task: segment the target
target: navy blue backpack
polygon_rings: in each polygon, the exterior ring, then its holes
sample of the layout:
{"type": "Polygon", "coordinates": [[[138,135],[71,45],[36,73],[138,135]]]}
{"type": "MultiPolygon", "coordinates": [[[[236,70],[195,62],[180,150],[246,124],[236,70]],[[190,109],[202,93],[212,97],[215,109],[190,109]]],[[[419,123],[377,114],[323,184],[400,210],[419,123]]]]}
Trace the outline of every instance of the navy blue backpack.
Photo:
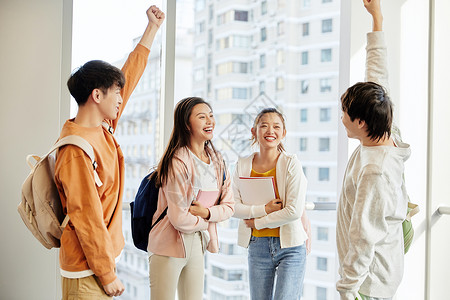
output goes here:
{"type": "MultiPolygon", "coordinates": [[[[148,240],[149,234],[152,228],[160,221],[164,218],[167,213],[167,206],[165,209],[154,223],[152,225],[153,216],[157,209],[159,189],[156,185],[156,173],[152,176],[153,173],[158,171],[152,171],[151,173],[144,177],[139,187],[134,201],[130,203],[131,211],[131,221],[132,237],[134,245],[139,249],[147,252],[148,240]]],[[[223,182],[226,179],[225,170],[223,176],[223,182]]]]}
{"type": "Polygon", "coordinates": [[[149,175],[145,176],[140,185],[134,201],[130,203],[131,211],[131,221],[132,237],[134,245],[140,250],[147,251],[149,233],[153,227],[164,218],[167,212],[167,208],[163,211],[154,224],[152,224],[153,216],[157,209],[159,188],[155,186],[157,174],[151,175],[156,171],[152,171],[149,175]]]}

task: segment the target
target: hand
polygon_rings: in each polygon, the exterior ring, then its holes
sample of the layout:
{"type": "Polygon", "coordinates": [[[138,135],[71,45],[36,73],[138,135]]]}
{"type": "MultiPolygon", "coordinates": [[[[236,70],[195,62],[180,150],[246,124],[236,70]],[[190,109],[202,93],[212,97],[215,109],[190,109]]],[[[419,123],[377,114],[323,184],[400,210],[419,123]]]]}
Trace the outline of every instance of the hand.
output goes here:
{"type": "Polygon", "coordinates": [[[265,205],[265,210],[267,214],[269,214],[271,213],[282,209],[282,201],[279,199],[276,199],[272,200],[265,205]]]}
{"type": "Polygon", "coordinates": [[[373,31],[381,31],[382,29],[382,24],[383,18],[381,10],[380,0],[363,0],[364,5],[367,11],[372,15],[373,19],[373,31]]]}
{"type": "Polygon", "coordinates": [[[210,217],[210,213],[209,209],[204,207],[197,201],[193,201],[189,209],[189,211],[192,215],[197,216],[199,216],[206,220],[208,220],[210,217]]]}
{"type": "Polygon", "coordinates": [[[254,218],[250,219],[245,219],[243,220],[248,228],[256,229],[255,226],[254,218]]]}
{"type": "Polygon", "coordinates": [[[306,241],[306,247],[307,253],[308,255],[311,251],[312,240],[311,233],[311,226],[310,221],[305,212],[304,210],[302,217],[301,218],[302,224],[306,233],[308,238],[306,241]]]}
{"type": "Polygon", "coordinates": [[[117,278],[114,281],[108,284],[103,286],[103,288],[106,294],[111,297],[120,296],[122,295],[125,289],[125,288],[121,281],[117,278]]]}
{"type": "Polygon", "coordinates": [[[157,6],[153,5],[146,11],[147,16],[149,20],[149,23],[154,24],[159,28],[160,26],[163,22],[165,18],[165,15],[157,6]]]}

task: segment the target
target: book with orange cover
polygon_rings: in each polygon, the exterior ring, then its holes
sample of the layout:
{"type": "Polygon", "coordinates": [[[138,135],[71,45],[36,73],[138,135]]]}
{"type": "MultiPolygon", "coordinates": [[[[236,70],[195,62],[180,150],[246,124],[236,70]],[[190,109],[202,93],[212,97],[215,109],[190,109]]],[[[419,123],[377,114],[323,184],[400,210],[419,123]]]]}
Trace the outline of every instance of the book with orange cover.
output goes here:
{"type": "Polygon", "coordinates": [[[275,193],[275,186],[274,177],[239,177],[239,189],[241,197],[243,203],[247,205],[263,205],[276,198],[275,193]]]}
{"type": "Polygon", "coordinates": [[[219,195],[219,190],[204,190],[200,189],[198,192],[196,199],[203,207],[208,208],[214,205],[219,195]]]}

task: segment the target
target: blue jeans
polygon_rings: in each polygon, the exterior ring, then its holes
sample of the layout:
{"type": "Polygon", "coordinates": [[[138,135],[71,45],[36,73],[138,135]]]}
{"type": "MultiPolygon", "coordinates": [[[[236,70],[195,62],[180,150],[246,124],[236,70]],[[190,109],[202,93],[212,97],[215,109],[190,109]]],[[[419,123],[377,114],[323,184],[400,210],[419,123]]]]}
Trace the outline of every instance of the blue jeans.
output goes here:
{"type": "Polygon", "coordinates": [[[256,237],[252,236],[250,242],[248,252],[249,276],[250,289],[251,299],[256,300],[296,300],[301,298],[306,264],[306,249],[305,244],[299,246],[287,248],[280,248],[280,237],[256,237]]]}

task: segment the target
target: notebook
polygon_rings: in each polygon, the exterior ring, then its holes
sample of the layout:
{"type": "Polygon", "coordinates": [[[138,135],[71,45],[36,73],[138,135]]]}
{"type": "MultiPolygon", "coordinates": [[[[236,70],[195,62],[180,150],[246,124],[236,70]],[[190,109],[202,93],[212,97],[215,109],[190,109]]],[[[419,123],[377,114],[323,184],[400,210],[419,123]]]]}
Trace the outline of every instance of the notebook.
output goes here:
{"type": "Polygon", "coordinates": [[[198,192],[196,199],[203,207],[208,208],[214,205],[219,195],[219,190],[204,190],[200,189],[198,192]]]}
{"type": "Polygon", "coordinates": [[[275,186],[274,177],[239,177],[239,189],[243,203],[249,205],[261,205],[266,204],[270,201],[276,198],[275,193],[275,186]]]}

